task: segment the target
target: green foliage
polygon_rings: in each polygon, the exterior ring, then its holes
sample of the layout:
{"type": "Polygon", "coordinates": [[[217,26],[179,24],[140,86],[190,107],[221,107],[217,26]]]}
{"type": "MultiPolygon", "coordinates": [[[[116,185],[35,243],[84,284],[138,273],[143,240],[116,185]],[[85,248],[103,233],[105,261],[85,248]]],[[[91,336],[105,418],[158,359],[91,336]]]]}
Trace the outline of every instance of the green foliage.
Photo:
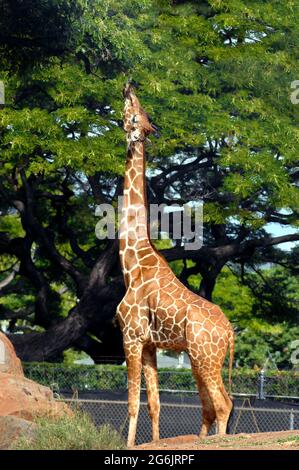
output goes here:
{"type": "MultiPolygon", "coordinates": [[[[236,144],[223,149],[219,164],[225,168],[229,165],[232,171],[225,180],[224,189],[234,195],[234,201],[253,195],[263,184],[270,190],[272,204],[298,206],[298,193],[289,181],[285,165],[295,161],[299,135],[292,121],[297,111],[289,99],[291,78],[295,79],[298,71],[296,48],[290,46],[285,28],[297,31],[293,2],[284,2],[283,8],[275,2],[270,6],[255,2],[254,8],[243,2],[232,1],[222,5],[211,2],[210,8],[211,16],[205,17],[200,6],[190,3],[175,7],[169,2],[158,3],[150,0],[139,2],[126,1],[122,2],[93,0],[89,3],[78,1],[72,15],[76,17],[69,25],[71,35],[77,43],[64,57],[63,62],[54,57],[47,64],[33,67],[19,78],[12,76],[6,80],[8,103],[11,107],[3,112],[1,123],[3,131],[3,156],[6,172],[16,160],[24,162],[29,171],[54,171],[65,166],[88,173],[96,170],[122,172],[123,136],[115,121],[121,118],[122,103],[121,88],[126,77],[131,76],[141,84],[139,92],[145,107],[163,129],[162,137],[148,151],[157,157],[165,157],[180,149],[201,147],[208,140],[228,138],[232,134],[236,144]],[[83,51],[92,68],[99,68],[96,75],[85,72],[82,62],[78,62],[78,53],[83,51]],[[114,112],[103,112],[105,105],[114,112]],[[276,154],[283,155],[281,159],[274,158],[276,154]],[[207,59],[209,67],[202,66],[207,59]],[[95,54],[101,57],[96,63],[95,54]]],[[[46,7],[41,3],[41,9],[34,9],[41,18],[47,13],[47,8],[63,17],[63,10],[69,8],[68,3],[46,2],[46,7]]],[[[241,221],[247,220],[248,214],[237,209],[235,201],[223,215],[238,215],[241,221]]],[[[213,202],[205,215],[215,220],[215,208],[213,202]]],[[[58,18],[54,16],[54,20],[59,28],[58,18]]]]}
{"type": "Polygon", "coordinates": [[[66,390],[73,390],[75,389],[83,391],[106,390],[123,390],[127,388],[127,377],[124,373],[126,367],[118,366],[98,365],[92,366],[69,364],[41,363],[24,363],[24,372],[27,377],[42,384],[50,386],[61,391],[66,390]]]}
{"type": "Polygon", "coordinates": [[[297,319],[299,300],[299,283],[298,276],[292,275],[284,267],[276,267],[263,270],[261,275],[248,274],[247,282],[249,283],[256,294],[254,308],[257,315],[263,315],[275,321],[283,320],[292,320],[293,325],[297,325],[297,319]]]}
{"type": "Polygon", "coordinates": [[[297,305],[298,277],[288,275],[287,271],[279,268],[262,270],[262,277],[269,280],[267,286],[255,272],[250,273],[251,281],[256,283],[254,292],[246,285],[242,284],[235,274],[226,267],[219,277],[215,288],[214,301],[218,303],[236,328],[236,341],[235,358],[240,366],[263,367],[272,362],[271,367],[276,364],[277,368],[292,368],[290,343],[298,338],[299,330],[297,323],[298,310],[297,305]],[[259,290],[256,289],[259,284],[259,290]]]}
{"type": "MultiPolygon", "coordinates": [[[[286,269],[280,268],[262,269],[262,278],[252,270],[249,274],[250,280],[250,286],[241,282],[240,278],[225,266],[218,277],[213,296],[213,301],[220,306],[232,323],[236,331],[235,348],[235,360],[240,367],[255,367],[262,368],[270,362],[270,367],[287,368],[292,368],[291,357],[292,351],[290,347],[291,342],[298,338],[299,328],[297,324],[298,308],[297,294],[298,290],[298,277],[289,275],[286,269]]],[[[193,275],[188,278],[189,285],[195,290],[199,289],[200,276],[193,275]]]]}
{"type": "Polygon", "coordinates": [[[252,294],[248,287],[244,286],[237,277],[229,270],[231,269],[225,267],[222,271],[217,280],[214,293],[214,302],[219,305],[231,321],[235,322],[243,328],[247,326],[248,322],[252,316],[252,312],[254,301],[252,294]]]}
{"type": "Polygon", "coordinates": [[[77,38],[78,30],[76,26],[82,13],[80,6],[80,2],[75,2],[68,0],[25,0],[13,2],[6,0],[1,0],[1,9],[0,28],[1,32],[0,41],[0,61],[7,65],[11,70],[16,70],[28,68],[34,64],[47,62],[53,56],[61,56],[68,53],[75,45],[77,38]]]}
{"type": "Polygon", "coordinates": [[[37,428],[33,431],[33,438],[19,437],[13,447],[16,450],[118,450],[125,449],[125,443],[119,433],[109,425],[105,425],[97,429],[88,415],[76,409],[73,417],[63,417],[58,419],[40,418],[36,420],[37,428]]]}
{"type": "MultiPolygon", "coordinates": [[[[160,128],[161,137],[148,147],[148,159],[154,175],[156,169],[168,169],[198,155],[203,157],[193,173],[182,174],[167,187],[168,176],[160,184],[166,188],[161,197],[171,202],[203,199],[204,203],[204,219],[208,245],[213,243],[212,228],[225,223],[227,237],[231,242],[242,228],[248,230],[246,238],[267,237],[263,230],[268,222],[282,220],[286,227],[298,227],[299,192],[294,169],[298,167],[298,107],[290,102],[290,83],[299,77],[298,36],[298,6],[295,1],[225,0],[176,2],[148,0],[35,1],[25,0],[13,11],[9,1],[4,1],[3,15],[0,19],[0,79],[5,82],[6,105],[0,114],[0,175],[1,207],[0,234],[13,239],[33,237],[29,250],[35,267],[48,285],[51,320],[66,316],[77,301],[78,293],[72,279],[54,264],[25,222],[15,204],[16,199],[25,200],[21,169],[33,188],[35,215],[60,254],[83,275],[87,276],[102,247],[93,232],[97,220],[94,214],[95,205],[102,201],[114,203],[124,166],[125,144],[121,125],[123,102],[121,90],[125,81],[132,77],[139,85],[138,93],[144,107],[160,128]],[[100,189],[95,195],[89,177],[94,177],[100,189]]],[[[278,365],[288,365],[288,342],[299,334],[294,323],[298,298],[298,281],[281,271],[266,274],[275,287],[275,297],[253,273],[251,284],[260,294],[252,298],[252,292],[227,270],[223,270],[216,286],[214,299],[237,326],[236,356],[241,365],[260,366],[274,353],[278,365]]],[[[9,310],[30,310],[30,316],[16,322],[16,327],[35,328],[36,286],[20,275],[4,293],[0,304],[9,310]]],[[[1,281],[5,276],[5,272],[17,259],[5,251],[0,260],[1,281]]],[[[175,273],[180,274],[184,268],[183,260],[171,262],[175,273]]],[[[198,291],[200,276],[189,277],[190,286],[198,291]]],[[[158,246],[164,248],[166,243],[163,239],[158,246]]]]}
{"type": "Polygon", "coordinates": [[[69,348],[63,352],[63,364],[67,366],[71,366],[74,365],[74,362],[79,360],[88,359],[89,357],[87,354],[82,351],[77,351],[72,348],[69,348]]]}
{"type": "MultiPolygon", "coordinates": [[[[50,386],[57,391],[72,391],[76,390],[83,393],[90,391],[97,392],[105,390],[116,391],[123,391],[127,390],[127,371],[125,367],[119,366],[97,365],[93,366],[73,365],[65,366],[60,364],[46,363],[23,363],[24,370],[26,377],[30,378],[44,385],[50,386]]],[[[270,364],[266,369],[266,378],[265,389],[269,395],[275,395],[298,396],[298,373],[291,371],[280,371],[270,368],[274,364],[270,364]]],[[[159,371],[159,390],[196,391],[196,386],[194,378],[190,369],[173,369],[161,368],[159,371]]],[[[244,393],[253,394],[257,393],[259,380],[259,368],[253,369],[242,367],[238,367],[233,369],[233,385],[232,389],[234,393],[244,393]]],[[[225,385],[228,386],[228,370],[226,366],[223,370],[223,377],[225,385]]],[[[145,388],[146,384],[143,376],[142,383],[142,387],[145,388]]],[[[251,345],[251,349],[255,349],[255,346],[251,345]]]]}
{"type": "Polygon", "coordinates": [[[17,214],[9,214],[1,216],[0,221],[0,231],[9,233],[13,237],[20,237],[24,235],[25,233],[22,227],[21,222],[17,214]]]}

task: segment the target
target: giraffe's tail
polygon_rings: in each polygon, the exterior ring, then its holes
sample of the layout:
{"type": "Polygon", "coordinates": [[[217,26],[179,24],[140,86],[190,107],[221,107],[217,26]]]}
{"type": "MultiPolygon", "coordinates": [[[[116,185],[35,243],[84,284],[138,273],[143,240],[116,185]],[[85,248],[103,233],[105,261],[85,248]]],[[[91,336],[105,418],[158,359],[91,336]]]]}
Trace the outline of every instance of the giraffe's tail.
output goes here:
{"type": "Polygon", "coordinates": [[[234,354],[234,332],[232,328],[229,334],[229,378],[228,376],[229,384],[229,394],[231,398],[232,396],[232,373],[234,354]]]}

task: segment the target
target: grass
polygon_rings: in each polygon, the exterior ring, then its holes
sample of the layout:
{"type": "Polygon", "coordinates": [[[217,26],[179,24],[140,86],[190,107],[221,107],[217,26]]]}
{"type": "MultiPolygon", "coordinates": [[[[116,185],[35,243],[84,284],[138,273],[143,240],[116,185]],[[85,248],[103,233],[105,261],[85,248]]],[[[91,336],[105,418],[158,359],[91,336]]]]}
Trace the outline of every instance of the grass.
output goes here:
{"type": "Polygon", "coordinates": [[[18,439],[14,445],[14,449],[19,450],[117,450],[126,448],[124,440],[118,432],[109,425],[104,425],[97,429],[89,416],[81,411],[76,410],[73,417],[63,417],[57,420],[51,419],[40,418],[36,420],[36,429],[34,433],[34,437],[30,439],[22,436],[18,439]]]}
{"type": "Polygon", "coordinates": [[[263,440],[255,440],[254,434],[247,435],[226,436],[220,437],[214,436],[213,435],[214,439],[208,439],[200,440],[196,441],[197,446],[204,445],[216,446],[220,448],[236,448],[236,445],[238,448],[257,447],[262,446],[281,445],[298,446],[299,442],[299,435],[293,435],[285,437],[277,438],[275,440],[275,432],[273,437],[268,437],[263,440]],[[250,435],[252,439],[248,438],[250,435]]]}
{"type": "Polygon", "coordinates": [[[198,439],[196,442],[197,445],[208,445],[223,444],[221,443],[240,441],[238,440],[246,439],[246,436],[226,435],[225,436],[211,435],[212,439],[207,439],[209,438],[203,439],[198,439]]]}
{"type": "Polygon", "coordinates": [[[293,442],[293,441],[297,443],[299,443],[299,435],[291,435],[293,436],[289,436],[285,438],[281,438],[276,441],[279,443],[285,443],[290,441],[293,442]]]}

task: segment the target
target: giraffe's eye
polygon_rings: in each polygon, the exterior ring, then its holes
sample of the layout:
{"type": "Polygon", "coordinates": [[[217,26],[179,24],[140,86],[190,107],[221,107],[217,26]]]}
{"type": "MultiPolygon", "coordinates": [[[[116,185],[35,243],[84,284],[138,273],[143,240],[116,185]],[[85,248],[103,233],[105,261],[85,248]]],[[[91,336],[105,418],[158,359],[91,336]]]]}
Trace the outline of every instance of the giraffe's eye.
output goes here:
{"type": "Polygon", "coordinates": [[[132,123],[137,123],[138,121],[137,115],[134,115],[132,118],[132,123]]]}

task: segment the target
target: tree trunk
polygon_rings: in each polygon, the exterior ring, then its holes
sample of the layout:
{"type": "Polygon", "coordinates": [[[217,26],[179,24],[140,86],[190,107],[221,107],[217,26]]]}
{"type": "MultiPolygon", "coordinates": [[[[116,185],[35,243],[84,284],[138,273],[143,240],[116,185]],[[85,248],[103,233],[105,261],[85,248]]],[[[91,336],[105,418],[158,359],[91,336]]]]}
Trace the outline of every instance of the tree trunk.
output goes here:
{"type": "Polygon", "coordinates": [[[216,277],[206,276],[207,277],[203,277],[200,284],[199,295],[210,301],[212,301],[212,295],[215,285],[216,281],[216,277]]]}
{"type": "Polygon", "coordinates": [[[121,342],[118,338],[118,344],[113,343],[119,336],[116,331],[113,337],[113,341],[108,339],[106,330],[117,330],[118,326],[113,326],[112,322],[117,306],[124,294],[124,290],[123,285],[118,288],[114,284],[105,287],[98,292],[95,288],[91,291],[84,294],[78,305],[72,311],[67,318],[56,324],[43,333],[30,333],[22,335],[18,334],[10,335],[10,339],[15,347],[18,357],[24,361],[46,361],[53,360],[60,356],[61,352],[70,347],[78,345],[81,338],[88,333],[93,334],[101,339],[97,347],[93,344],[89,351],[87,345],[83,349],[92,356],[95,362],[100,362],[100,357],[109,356],[113,356],[113,348],[115,348],[117,355],[121,355],[121,342]]]}
{"type": "Polygon", "coordinates": [[[216,282],[218,276],[221,271],[221,270],[226,263],[226,260],[221,261],[218,261],[215,265],[210,265],[208,269],[205,269],[201,271],[202,279],[200,284],[199,295],[210,301],[212,301],[212,295],[216,282]]]}
{"type": "Polygon", "coordinates": [[[113,335],[113,331],[117,329],[117,326],[113,327],[112,322],[118,304],[126,292],[121,276],[116,277],[107,284],[106,283],[108,276],[118,260],[117,245],[115,241],[99,258],[91,271],[88,284],[78,304],[70,312],[67,318],[53,325],[43,333],[14,334],[9,336],[16,350],[18,357],[24,361],[44,361],[57,359],[66,348],[75,346],[78,341],[88,333],[93,334],[99,339],[98,347],[92,344],[91,352],[95,359],[104,356],[107,350],[107,356],[112,355],[113,347],[121,356],[121,342],[117,333],[113,335]],[[107,333],[110,329],[110,333],[118,344],[114,346],[107,333]]]}

